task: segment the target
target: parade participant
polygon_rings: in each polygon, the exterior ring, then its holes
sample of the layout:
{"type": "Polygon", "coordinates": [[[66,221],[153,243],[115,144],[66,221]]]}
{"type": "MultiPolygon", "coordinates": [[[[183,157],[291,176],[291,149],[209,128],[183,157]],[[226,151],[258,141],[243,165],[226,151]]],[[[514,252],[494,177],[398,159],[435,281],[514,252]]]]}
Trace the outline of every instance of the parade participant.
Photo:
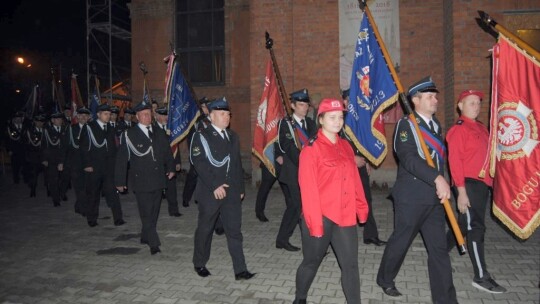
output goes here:
{"type": "Polygon", "coordinates": [[[408,95],[414,106],[414,116],[420,128],[423,138],[428,138],[429,153],[435,164],[435,168],[428,165],[418,142],[418,136],[412,122],[406,117],[400,119],[396,125],[394,133],[394,149],[399,163],[396,181],[391,193],[393,198],[395,215],[394,224],[394,231],[389,239],[382,258],[377,277],[377,284],[382,288],[384,293],[392,297],[397,297],[402,295],[395,286],[395,279],[411,244],[419,232],[421,233],[427,250],[428,258],[428,269],[432,299],[434,303],[457,303],[455,288],[453,284],[451,263],[446,244],[445,231],[446,222],[443,202],[450,198],[450,187],[444,177],[444,161],[445,153],[442,138],[442,127],[434,116],[437,110],[438,101],[436,97],[438,91],[431,77],[427,77],[412,85],[408,90],[408,95]]]}
{"type": "Polygon", "coordinates": [[[135,109],[139,123],[122,134],[120,141],[120,146],[116,157],[115,174],[115,184],[118,191],[123,192],[128,187],[126,175],[129,162],[129,179],[137,200],[137,204],[142,225],[140,242],[149,246],[151,255],[157,254],[160,250],[161,243],[157,231],[157,223],[159,215],[163,189],[166,187],[166,180],[172,178],[175,174],[172,154],[168,140],[164,133],[152,127],[151,105],[140,103],[135,109]]]}
{"type": "Polygon", "coordinates": [[[124,110],[124,115],[122,120],[118,122],[116,132],[117,130],[116,135],[119,137],[126,130],[132,127],[133,123],[132,122],[132,118],[135,113],[132,109],[128,108],[127,108],[125,109],[124,110]]]}
{"type": "Polygon", "coordinates": [[[28,184],[30,188],[30,197],[35,197],[36,195],[37,182],[39,174],[43,171],[43,166],[42,161],[43,155],[43,151],[45,144],[43,141],[44,137],[43,135],[44,131],[43,127],[46,120],[46,117],[42,114],[37,114],[33,119],[33,125],[28,128],[25,133],[25,158],[28,168],[28,184]]]}
{"type": "Polygon", "coordinates": [[[82,107],[76,110],[77,114],[77,124],[68,126],[63,138],[63,146],[65,149],[64,171],[68,172],[70,181],[74,189],[76,201],[75,200],[74,209],[75,213],[81,214],[82,216],[86,216],[85,212],[87,211],[86,203],[85,184],[83,167],[82,166],[82,157],[80,149],[79,149],[81,133],[90,116],[91,112],[85,107],[82,107]]]}
{"type": "MultiPolygon", "coordinates": [[[[355,153],[355,159],[361,179],[364,190],[369,207],[368,219],[364,225],[363,236],[363,240],[364,244],[372,244],[376,246],[384,246],[387,242],[379,239],[377,224],[373,214],[372,196],[370,186],[370,173],[371,169],[370,165],[366,160],[366,159],[356,147],[348,135],[342,130],[341,136],[349,142],[355,153]]],[[[349,94],[350,90],[347,89],[342,92],[342,97],[345,107],[347,107],[349,103],[349,94]]]]}
{"type": "Polygon", "coordinates": [[[112,106],[110,106],[111,112],[109,123],[109,126],[113,128],[115,132],[114,132],[116,135],[117,122],[120,111],[119,107],[118,107],[114,105],[112,106]]]}
{"type": "MultiPolygon", "coordinates": [[[[177,180],[176,175],[172,178],[167,180],[166,188],[164,191],[164,195],[167,200],[168,204],[168,214],[173,217],[180,217],[182,214],[179,212],[177,195],[177,180]]],[[[168,110],[166,106],[160,107],[155,111],[156,115],[155,120],[156,120],[153,126],[158,131],[163,133],[168,142],[170,142],[169,137],[169,132],[167,128],[168,116],[168,110]]],[[[181,168],[181,163],[180,154],[178,150],[174,159],[175,171],[176,173],[180,172],[181,168]]]]}
{"type": "Polygon", "coordinates": [[[198,221],[194,239],[194,247],[193,262],[195,270],[199,276],[206,277],[210,275],[206,265],[210,257],[212,238],[215,224],[219,216],[221,217],[229,251],[231,256],[236,280],[247,280],[252,278],[255,274],[249,272],[246,265],[243,249],[243,238],[241,230],[242,216],[242,206],[241,202],[244,196],[245,189],[240,151],[239,137],[234,131],[227,129],[230,123],[230,111],[228,102],[223,96],[207,104],[211,125],[204,129],[197,131],[193,136],[190,147],[190,159],[199,175],[195,192],[195,198],[198,202],[198,221]]]}
{"type": "MultiPolygon", "coordinates": [[[[211,123],[208,117],[209,111],[208,113],[207,103],[211,101],[205,97],[202,97],[198,103],[200,107],[200,115],[188,133],[187,138],[189,147],[192,138],[196,131],[202,130],[207,128],[211,123]]],[[[197,179],[197,173],[192,163],[190,161],[190,167],[184,184],[182,196],[183,196],[183,206],[188,207],[196,187],[197,179]]]]}
{"type": "MultiPolygon", "coordinates": [[[[486,227],[485,222],[485,215],[490,196],[490,188],[494,182],[488,173],[482,179],[479,175],[488,152],[489,140],[489,133],[486,126],[477,120],[481,109],[481,102],[484,96],[482,92],[473,90],[465,90],[458,97],[458,108],[461,115],[454,126],[449,129],[446,138],[448,146],[448,162],[453,184],[457,189],[457,206],[460,213],[458,219],[462,231],[466,233],[467,246],[474,271],[473,286],[481,290],[493,293],[503,293],[507,290],[498,284],[491,276],[487,270],[484,251],[484,239],[486,227]]],[[[453,240],[453,234],[450,230],[446,235],[453,240]]],[[[455,241],[450,248],[454,247],[455,241]]]]}
{"type": "Polygon", "coordinates": [[[64,106],[63,114],[65,114],[62,117],[63,123],[66,127],[67,126],[71,125],[72,121],[72,110],[70,105],[69,103],[64,106]]]}
{"type": "Polygon", "coordinates": [[[310,139],[308,144],[304,146],[300,154],[298,179],[300,187],[302,202],[301,231],[302,235],[303,259],[296,273],[296,291],[294,303],[306,303],[307,294],[329,246],[331,244],[341,269],[341,283],[348,304],[360,303],[360,285],[358,259],[358,247],[357,222],[364,223],[368,216],[368,205],[355,161],[355,156],[350,144],[339,136],[344,123],[344,108],[342,102],[336,99],[323,99],[318,108],[317,119],[320,127],[316,135],[310,139]]]}
{"type": "Polygon", "coordinates": [[[6,147],[10,160],[12,172],[13,182],[19,185],[21,173],[25,178],[24,162],[25,164],[24,153],[25,142],[24,135],[25,130],[23,127],[24,112],[19,111],[15,113],[15,114],[9,122],[8,121],[7,130],[8,138],[6,147]]]}
{"type": "Polygon", "coordinates": [[[125,224],[123,217],[119,196],[114,184],[114,165],[116,156],[117,148],[115,141],[115,135],[108,125],[111,111],[110,106],[106,104],[100,104],[97,109],[97,119],[86,124],[84,128],[81,132],[80,145],[80,150],[82,154],[82,163],[86,181],[85,185],[87,197],[87,208],[86,213],[88,225],[93,228],[98,225],[97,220],[99,213],[99,205],[102,191],[105,196],[107,204],[111,209],[113,216],[113,221],[115,226],[119,226],[125,224]]]}
{"type": "Polygon", "coordinates": [[[279,154],[283,156],[283,164],[279,164],[279,172],[278,179],[283,185],[286,190],[284,192],[285,197],[290,199],[284,199],[287,205],[283,215],[276,241],[276,248],[291,251],[298,251],[300,248],[291,244],[289,240],[299,222],[301,198],[298,182],[298,165],[300,150],[296,142],[297,138],[301,145],[305,145],[310,137],[316,134],[317,130],[315,122],[306,116],[310,105],[310,100],[307,89],[303,89],[290,94],[291,104],[293,114],[280,120],[279,125],[278,146],[279,150],[279,154]]]}
{"type": "Polygon", "coordinates": [[[65,133],[65,126],[63,126],[64,118],[64,114],[60,112],[55,112],[50,117],[51,124],[44,129],[44,142],[43,159],[42,163],[45,169],[47,184],[47,188],[50,192],[54,207],[60,206],[60,200],[65,196],[65,192],[67,189],[67,184],[63,185],[60,176],[64,169],[64,157],[65,153],[62,146],[62,138],[65,133]]]}

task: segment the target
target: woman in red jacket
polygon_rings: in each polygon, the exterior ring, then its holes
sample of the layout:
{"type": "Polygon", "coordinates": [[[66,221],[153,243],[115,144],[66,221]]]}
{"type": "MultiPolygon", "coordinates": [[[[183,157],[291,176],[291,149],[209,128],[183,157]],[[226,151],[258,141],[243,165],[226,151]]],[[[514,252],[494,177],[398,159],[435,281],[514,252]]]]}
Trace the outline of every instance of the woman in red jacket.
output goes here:
{"type": "Polygon", "coordinates": [[[320,127],[316,136],[312,137],[309,142],[301,151],[299,165],[299,182],[302,200],[301,232],[302,236],[303,260],[297,271],[296,278],[296,297],[294,303],[306,303],[307,293],[321,263],[330,244],[333,248],[342,272],[341,279],[342,287],[348,304],[360,303],[360,286],[358,260],[358,250],[357,221],[362,223],[366,222],[368,214],[368,207],[363,189],[354,158],[354,153],[349,143],[340,137],[339,133],[344,123],[344,108],[341,100],[333,99],[323,99],[319,105],[317,121],[320,127]]]}

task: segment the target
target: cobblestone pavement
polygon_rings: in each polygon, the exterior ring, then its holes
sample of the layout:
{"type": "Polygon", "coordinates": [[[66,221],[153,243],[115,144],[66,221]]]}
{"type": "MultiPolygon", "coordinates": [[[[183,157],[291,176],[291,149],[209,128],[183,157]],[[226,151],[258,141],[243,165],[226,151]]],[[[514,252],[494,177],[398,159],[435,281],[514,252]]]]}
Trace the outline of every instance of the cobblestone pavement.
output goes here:
{"type": "MultiPolygon", "coordinates": [[[[261,223],[255,218],[254,211],[256,188],[248,186],[243,206],[243,221],[244,249],[249,270],[258,274],[250,281],[235,281],[231,262],[224,236],[214,236],[211,258],[207,266],[212,274],[209,278],[201,278],[194,272],[192,262],[193,238],[197,217],[197,208],[193,203],[187,208],[180,207],[184,216],[177,218],[168,216],[166,202],[162,205],[158,228],[162,243],[162,253],[151,256],[148,247],[139,243],[140,222],[133,193],[120,196],[127,224],[117,227],[113,225],[110,210],[102,199],[99,226],[90,229],[85,219],[73,212],[73,190],[68,191],[69,200],[56,209],[45,195],[43,186],[39,185],[37,198],[29,198],[29,190],[24,184],[14,185],[6,173],[0,177],[0,303],[254,303],[291,303],[294,297],[295,272],[302,258],[301,252],[289,252],[275,248],[275,240],[284,206],[281,191],[276,187],[271,191],[266,212],[269,222],[261,223]]],[[[504,294],[491,294],[479,291],[471,286],[473,271],[469,257],[460,255],[455,250],[451,254],[455,285],[460,303],[540,303],[540,236],[538,232],[526,242],[517,241],[500,226],[487,217],[486,253],[489,270],[499,283],[509,290],[504,294]]],[[[365,244],[360,240],[359,250],[362,299],[364,303],[431,303],[427,269],[427,257],[422,241],[419,236],[414,242],[396,279],[397,288],[405,295],[395,300],[387,297],[374,282],[384,248],[365,244]]],[[[340,271],[333,253],[329,254],[322,263],[309,294],[308,303],[345,303],[340,283],[340,271]]],[[[374,208],[381,239],[387,239],[393,230],[393,213],[390,201],[386,199],[387,191],[374,191],[374,208]]],[[[290,242],[300,246],[300,234],[298,228],[290,242]]],[[[183,182],[178,182],[180,197],[183,182]]]]}

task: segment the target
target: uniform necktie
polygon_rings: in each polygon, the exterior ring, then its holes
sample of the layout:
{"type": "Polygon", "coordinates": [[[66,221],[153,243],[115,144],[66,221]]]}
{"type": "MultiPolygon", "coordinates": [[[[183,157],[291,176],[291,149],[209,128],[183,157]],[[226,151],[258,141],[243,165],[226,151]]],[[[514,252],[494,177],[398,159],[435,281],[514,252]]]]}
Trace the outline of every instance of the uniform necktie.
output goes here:
{"type": "Polygon", "coordinates": [[[56,126],[55,125],[55,129],[59,134],[60,131],[60,127],[56,126]]]}
{"type": "Polygon", "coordinates": [[[226,130],[222,130],[221,132],[224,139],[228,141],[229,141],[228,137],[225,131],[226,130]]]}
{"type": "Polygon", "coordinates": [[[153,137],[153,132],[151,131],[151,127],[149,126],[147,126],[148,136],[151,140],[153,137]]]}
{"type": "Polygon", "coordinates": [[[107,126],[105,123],[103,126],[103,131],[106,132],[107,130],[107,126]]]}
{"type": "Polygon", "coordinates": [[[433,120],[430,120],[429,122],[429,126],[431,130],[431,132],[435,134],[436,133],[434,125],[433,120]]]}
{"type": "Polygon", "coordinates": [[[302,119],[301,122],[301,126],[304,131],[307,132],[306,124],[305,119],[302,119]]]}

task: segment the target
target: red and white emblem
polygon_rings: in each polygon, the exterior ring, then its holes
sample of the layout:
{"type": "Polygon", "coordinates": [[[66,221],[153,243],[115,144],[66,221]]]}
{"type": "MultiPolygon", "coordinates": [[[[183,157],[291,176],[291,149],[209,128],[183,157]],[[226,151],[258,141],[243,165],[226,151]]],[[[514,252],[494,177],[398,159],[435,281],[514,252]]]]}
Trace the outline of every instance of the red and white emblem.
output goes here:
{"type": "Polygon", "coordinates": [[[497,138],[498,144],[497,155],[497,159],[516,159],[525,156],[529,157],[531,153],[538,144],[538,128],[531,109],[526,106],[520,101],[518,103],[507,101],[502,104],[499,109],[497,125],[497,138]]]}

